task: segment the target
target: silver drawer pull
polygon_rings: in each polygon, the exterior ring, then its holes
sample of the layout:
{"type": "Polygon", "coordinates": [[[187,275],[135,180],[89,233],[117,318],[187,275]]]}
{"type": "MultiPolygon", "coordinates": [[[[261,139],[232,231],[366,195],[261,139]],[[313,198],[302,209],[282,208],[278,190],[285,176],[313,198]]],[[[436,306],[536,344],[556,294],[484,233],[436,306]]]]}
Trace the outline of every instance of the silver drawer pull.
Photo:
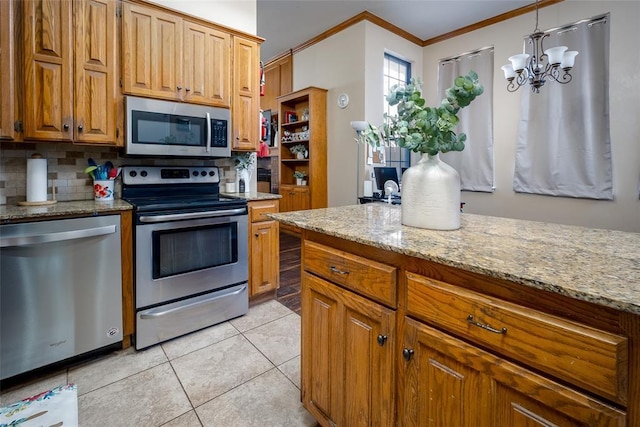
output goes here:
{"type": "Polygon", "coordinates": [[[343,275],[348,275],[349,273],[348,271],[344,271],[339,269],[334,266],[330,266],[330,270],[335,273],[343,275]]]}
{"type": "Polygon", "coordinates": [[[470,313],[467,318],[467,322],[473,325],[484,329],[494,333],[501,334],[505,334],[507,333],[507,329],[508,328],[504,327],[501,329],[497,329],[487,324],[480,323],[474,320],[474,316],[470,313]]]}

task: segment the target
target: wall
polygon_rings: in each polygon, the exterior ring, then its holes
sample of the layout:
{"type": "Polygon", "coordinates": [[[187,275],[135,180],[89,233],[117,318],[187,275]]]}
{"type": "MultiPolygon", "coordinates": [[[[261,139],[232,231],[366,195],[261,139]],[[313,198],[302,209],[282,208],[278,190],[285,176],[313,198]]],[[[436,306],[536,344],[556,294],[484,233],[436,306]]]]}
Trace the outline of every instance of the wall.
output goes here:
{"type": "Polygon", "coordinates": [[[432,105],[438,102],[433,95],[437,92],[437,66],[439,59],[484,46],[495,45],[494,104],[494,144],[496,189],[494,193],[481,193],[463,192],[462,199],[466,202],[465,212],[620,230],[640,232],[640,203],[638,196],[640,173],[640,109],[637,104],[640,99],[640,50],[636,42],[640,39],[640,2],[624,1],[567,1],[541,9],[539,16],[540,29],[550,28],[611,12],[610,47],[610,117],[615,199],[611,201],[600,201],[515,193],[512,188],[515,161],[516,135],[519,116],[520,92],[509,93],[500,67],[507,62],[507,57],[522,50],[522,37],[533,30],[536,15],[531,13],[424,48],[424,80],[428,103],[432,105]]]}
{"type": "Polygon", "coordinates": [[[254,35],[257,35],[257,4],[256,0],[148,0],[148,1],[195,16],[232,28],[254,35]]]}
{"type": "Polygon", "coordinates": [[[316,86],[328,89],[327,110],[328,134],[328,206],[350,205],[357,203],[357,196],[362,194],[363,181],[365,177],[365,147],[355,142],[356,133],[350,126],[350,121],[367,120],[373,123],[381,122],[384,109],[382,93],[383,81],[383,60],[385,51],[391,52],[413,62],[414,71],[419,76],[422,72],[422,48],[368,21],[362,21],[323,41],[294,54],[293,61],[293,91],[309,86],[316,86]],[[349,104],[344,110],[337,106],[337,96],[342,93],[346,93],[350,100],[349,104]]]}

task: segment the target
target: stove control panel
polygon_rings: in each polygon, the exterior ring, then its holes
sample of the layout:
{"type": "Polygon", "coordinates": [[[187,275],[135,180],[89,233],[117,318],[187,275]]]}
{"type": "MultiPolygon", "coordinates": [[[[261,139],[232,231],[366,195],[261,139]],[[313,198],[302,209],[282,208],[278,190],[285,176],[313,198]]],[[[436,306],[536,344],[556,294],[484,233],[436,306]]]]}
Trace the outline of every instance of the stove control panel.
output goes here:
{"type": "Polygon", "coordinates": [[[174,184],[205,183],[220,183],[219,171],[217,167],[206,166],[194,167],[166,166],[123,166],[123,185],[174,184]]]}

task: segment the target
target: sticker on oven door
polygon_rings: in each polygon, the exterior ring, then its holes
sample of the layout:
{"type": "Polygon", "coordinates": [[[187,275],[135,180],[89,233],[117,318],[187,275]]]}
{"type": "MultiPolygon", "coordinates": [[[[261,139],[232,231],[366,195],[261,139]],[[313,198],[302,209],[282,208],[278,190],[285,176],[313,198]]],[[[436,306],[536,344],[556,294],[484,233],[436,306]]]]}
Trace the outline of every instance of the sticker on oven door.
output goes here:
{"type": "Polygon", "coordinates": [[[109,337],[113,337],[118,335],[119,333],[119,329],[117,328],[110,328],[107,333],[108,338],[109,337]]]}

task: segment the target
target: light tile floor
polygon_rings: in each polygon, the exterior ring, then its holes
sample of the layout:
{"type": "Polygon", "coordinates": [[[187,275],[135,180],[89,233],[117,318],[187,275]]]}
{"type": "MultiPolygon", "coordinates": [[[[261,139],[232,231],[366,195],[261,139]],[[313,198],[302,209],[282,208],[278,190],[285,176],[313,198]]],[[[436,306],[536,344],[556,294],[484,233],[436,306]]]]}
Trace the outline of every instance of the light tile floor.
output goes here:
{"type": "Polygon", "coordinates": [[[79,426],[142,426],[146,427],[253,426],[315,426],[316,422],[300,404],[300,316],[275,300],[252,307],[247,315],[140,351],[131,348],[112,353],[25,384],[0,392],[0,406],[4,406],[65,383],[75,383],[78,387],[79,426]]]}

